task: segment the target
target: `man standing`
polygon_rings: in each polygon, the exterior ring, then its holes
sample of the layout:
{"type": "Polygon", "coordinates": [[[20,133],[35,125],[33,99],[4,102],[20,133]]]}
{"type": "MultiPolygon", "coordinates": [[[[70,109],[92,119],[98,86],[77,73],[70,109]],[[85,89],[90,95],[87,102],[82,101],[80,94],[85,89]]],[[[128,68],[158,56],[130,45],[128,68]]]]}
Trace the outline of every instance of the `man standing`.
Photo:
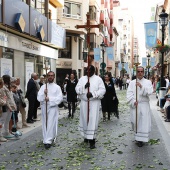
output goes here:
{"type": "Polygon", "coordinates": [[[58,104],[59,104],[62,102],[63,98],[62,92],[60,86],[54,83],[55,74],[51,71],[49,71],[47,75],[48,81],[47,86],[47,90],[45,84],[41,86],[40,90],[39,90],[37,98],[40,103],[41,107],[42,115],[42,124],[43,138],[43,142],[46,149],[50,148],[51,146],[51,144],[57,135],[58,121],[58,112],[59,112],[58,108],[58,104]],[[47,128],[46,125],[46,111],[47,113],[47,128]],[[47,111],[46,108],[46,101],[47,103],[47,111]],[[47,94],[47,98],[46,96],[47,94]]]}
{"type": "Polygon", "coordinates": [[[88,81],[88,76],[84,76],[80,78],[76,87],[76,91],[79,96],[81,101],[80,106],[80,120],[79,129],[81,134],[84,138],[84,142],[88,143],[89,141],[90,145],[90,148],[93,149],[95,148],[95,140],[97,133],[99,118],[99,109],[101,104],[101,100],[103,97],[106,91],[104,84],[102,80],[99,76],[94,75],[95,71],[94,65],[93,67],[92,65],[87,68],[87,73],[89,68],[89,84],[88,81]],[[89,109],[89,122],[88,122],[87,118],[88,110],[89,109]],[[89,107],[88,109],[88,99],[90,100],[89,103],[89,107]],[[89,94],[88,91],[88,87],[89,89],[89,94]]]}
{"type": "Polygon", "coordinates": [[[139,147],[142,147],[143,146],[143,142],[148,142],[149,140],[149,133],[151,130],[151,113],[149,101],[149,94],[150,96],[153,92],[153,87],[151,81],[144,78],[144,68],[141,66],[140,65],[137,69],[137,82],[136,84],[136,79],[132,80],[129,85],[127,92],[127,100],[130,105],[131,119],[132,127],[135,132],[136,130],[136,106],[138,111],[137,116],[137,131],[135,134],[135,140],[139,143],[137,143],[139,147]],[[137,88],[137,102],[136,99],[136,86],[137,88]]]}
{"type": "Polygon", "coordinates": [[[27,86],[27,90],[25,98],[27,98],[29,103],[28,113],[27,122],[28,123],[34,123],[34,122],[33,118],[36,107],[37,93],[37,87],[35,81],[36,79],[37,81],[38,77],[36,73],[32,73],[31,75],[31,79],[28,82],[27,86]]]}

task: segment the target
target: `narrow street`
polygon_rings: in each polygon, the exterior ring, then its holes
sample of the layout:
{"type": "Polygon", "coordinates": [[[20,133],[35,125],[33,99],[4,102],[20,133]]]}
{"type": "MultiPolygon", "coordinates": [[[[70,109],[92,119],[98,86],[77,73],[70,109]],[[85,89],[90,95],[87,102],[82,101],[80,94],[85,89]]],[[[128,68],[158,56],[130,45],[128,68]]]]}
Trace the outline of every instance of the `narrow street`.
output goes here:
{"type": "MultiPolygon", "coordinates": [[[[152,125],[151,140],[141,148],[137,146],[134,140],[133,132],[131,129],[129,108],[126,102],[126,90],[117,91],[117,95],[119,99],[119,109],[120,119],[118,119],[112,115],[111,120],[104,122],[100,119],[98,136],[95,150],[89,149],[89,145],[85,144],[77,129],[79,121],[79,111],[78,109],[74,119],[63,118],[59,120],[58,136],[56,144],[48,150],[45,150],[41,140],[42,136],[41,127],[37,128],[33,131],[29,132],[22,136],[20,140],[7,142],[0,147],[0,170],[29,170],[61,170],[59,169],[68,170],[142,170],[148,170],[152,169],[159,170],[170,170],[170,158],[165,146],[165,142],[162,137],[161,133],[158,128],[154,117],[152,115],[152,125]]],[[[167,139],[170,139],[169,135],[168,135],[167,139]]]]}

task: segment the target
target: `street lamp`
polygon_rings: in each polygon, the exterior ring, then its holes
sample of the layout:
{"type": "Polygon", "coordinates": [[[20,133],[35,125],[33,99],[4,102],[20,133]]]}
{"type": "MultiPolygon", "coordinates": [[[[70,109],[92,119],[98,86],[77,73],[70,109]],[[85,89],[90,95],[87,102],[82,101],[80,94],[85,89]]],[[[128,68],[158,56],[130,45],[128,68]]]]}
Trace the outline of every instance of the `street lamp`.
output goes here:
{"type": "Polygon", "coordinates": [[[100,45],[102,49],[102,54],[103,62],[101,64],[102,68],[101,75],[103,78],[104,76],[105,71],[106,63],[104,63],[104,55],[106,44],[105,45],[104,40],[100,45]]]}
{"type": "MultiPolygon", "coordinates": [[[[159,23],[161,24],[162,28],[162,48],[164,45],[164,38],[165,34],[164,36],[165,30],[166,25],[167,27],[168,21],[168,15],[169,14],[165,13],[165,9],[163,9],[161,14],[159,16],[160,18],[159,23]]],[[[164,86],[163,85],[163,79],[164,81],[163,76],[163,72],[164,68],[163,70],[164,56],[164,50],[162,50],[161,53],[162,53],[161,66],[161,76],[160,87],[164,86]]]]}
{"type": "Polygon", "coordinates": [[[149,81],[149,76],[150,76],[149,72],[150,66],[150,55],[149,54],[147,55],[148,61],[147,65],[148,64],[147,66],[148,72],[148,79],[149,81]]]}

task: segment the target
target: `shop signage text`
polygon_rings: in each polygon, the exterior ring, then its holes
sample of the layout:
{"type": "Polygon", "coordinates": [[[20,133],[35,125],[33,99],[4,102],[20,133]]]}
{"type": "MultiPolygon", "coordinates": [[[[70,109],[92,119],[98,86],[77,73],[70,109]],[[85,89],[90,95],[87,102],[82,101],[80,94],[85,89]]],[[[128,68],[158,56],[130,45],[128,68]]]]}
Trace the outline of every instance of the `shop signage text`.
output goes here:
{"type": "Polygon", "coordinates": [[[57,61],[56,63],[56,67],[59,68],[72,68],[72,62],[66,61],[57,61]]]}
{"type": "Polygon", "coordinates": [[[31,43],[27,43],[22,41],[22,46],[27,48],[33,50],[39,51],[40,50],[39,47],[36,46],[31,43]]]}

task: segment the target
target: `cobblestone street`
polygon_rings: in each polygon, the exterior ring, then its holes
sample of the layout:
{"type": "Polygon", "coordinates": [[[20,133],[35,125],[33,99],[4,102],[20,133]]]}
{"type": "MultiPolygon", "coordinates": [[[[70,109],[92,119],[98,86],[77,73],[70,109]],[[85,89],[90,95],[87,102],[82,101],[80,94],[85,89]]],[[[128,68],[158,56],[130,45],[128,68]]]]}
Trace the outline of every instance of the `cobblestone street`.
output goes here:
{"type": "MultiPolygon", "coordinates": [[[[93,150],[89,149],[89,145],[83,143],[83,138],[79,134],[78,128],[79,118],[79,111],[78,109],[74,119],[69,119],[65,117],[59,120],[58,137],[55,145],[48,150],[45,150],[42,141],[42,136],[41,127],[37,128],[33,131],[29,132],[22,136],[20,140],[7,142],[0,147],[0,170],[4,169],[11,170],[20,170],[24,169],[37,170],[61,170],[59,169],[68,170],[142,170],[148,170],[152,169],[159,170],[170,170],[170,158],[165,146],[165,142],[162,137],[161,133],[158,128],[154,117],[152,115],[152,130],[150,138],[150,141],[141,148],[137,146],[134,140],[134,133],[131,129],[129,108],[126,102],[126,91],[117,91],[117,95],[119,99],[119,109],[120,119],[118,119],[112,115],[111,120],[104,122],[102,120],[102,114],[100,119],[98,135],[95,149],[93,150]]],[[[167,139],[170,139],[169,134],[167,139]]]]}

